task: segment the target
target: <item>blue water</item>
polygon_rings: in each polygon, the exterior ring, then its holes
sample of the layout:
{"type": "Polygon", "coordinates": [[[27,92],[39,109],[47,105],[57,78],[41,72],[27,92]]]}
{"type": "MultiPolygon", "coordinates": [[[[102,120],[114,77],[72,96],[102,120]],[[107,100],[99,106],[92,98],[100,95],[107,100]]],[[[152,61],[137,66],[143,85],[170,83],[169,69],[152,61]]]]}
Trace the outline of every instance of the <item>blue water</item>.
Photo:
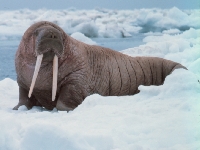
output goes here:
{"type": "MultiPolygon", "coordinates": [[[[15,63],[15,54],[21,39],[21,37],[11,37],[13,38],[9,38],[6,40],[0,40],[0,80],[2,80],[5,78],[10,78],[14,80],[16,80],[15,63]]],[[[133,47],[139,46],[139,45],[143,44],[142,40],[144,37],[144,35],[137,35],[130,38],[93,38],[92,40],[96,42],[97,42],[97,44],[101,46],[110,48],[115,50],[118,51],[133,47]]]]}
{"type": "Polygon", "coordinates": [[[15,58],[15,54],[18,47],[20,41],[20,37],[16,39],[0,40],[0,80],[4,79],[5,78],[10,78],[16,80],[15,63],[14,64],[15,58]]]}
{"type": "Polygon", "coordinates": [[[144,43],[142,41],[145,36],[142,34],[137,34],[129,38],[93,38],[92,40],[96,42],[97,42],[97,44],[101,46],[110,48],[117,51],[124,50],[124,49],[136,47],[144,43]]]}

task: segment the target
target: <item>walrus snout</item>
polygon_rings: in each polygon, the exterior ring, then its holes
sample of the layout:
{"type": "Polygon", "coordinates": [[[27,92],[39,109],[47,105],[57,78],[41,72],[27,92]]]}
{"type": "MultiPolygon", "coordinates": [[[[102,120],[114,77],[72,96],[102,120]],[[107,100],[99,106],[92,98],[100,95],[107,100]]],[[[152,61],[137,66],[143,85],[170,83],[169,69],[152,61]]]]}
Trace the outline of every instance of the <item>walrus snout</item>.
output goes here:
{"type": "Polygon", "coordinates": [[[49,50],[49,51],[43,54],[43,62],[44,66],[46,63],[50,63],[53,62],[53,59],[56,54],[55,54],[53,50],[49,50]]]}
{"type": "Polygon", "coordinates": [[[59,57],[62,55],[64,50],[63,43],[62,33],[58,30],[50,26],[44,26],[46,27],[41,27],[35,30],[35,37],[36,35],[35,42],[35,48],[36,54],[37,56],[45,53],[51,50],[59,57]]]}
{"type": "Polygon", "coordinates": [[[50,39],[44,39],[36,43],[36,49],[35,47],[36,55],[40,55],[46,53],[50,51],[53,51],[58,57],[62,57],[61,56],[63,53],[63,44],[60,40],[50,39]]]}

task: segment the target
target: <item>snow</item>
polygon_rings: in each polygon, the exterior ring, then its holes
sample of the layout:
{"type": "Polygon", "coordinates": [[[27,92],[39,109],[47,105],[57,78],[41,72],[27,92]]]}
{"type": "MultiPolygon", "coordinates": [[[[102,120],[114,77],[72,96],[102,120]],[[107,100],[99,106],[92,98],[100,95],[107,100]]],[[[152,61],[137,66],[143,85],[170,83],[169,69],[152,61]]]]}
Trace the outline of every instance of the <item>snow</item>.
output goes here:
{"type": "Polygon", "coordinates": [[[178,62],[186,66],[187,68],[193,62],[200,58],[200,52],[199,48],[200,42],[200,37],[197,35],[200,35],[200,30],[192,28],[180,34],[172,35],[168,34],[158,35],[151,35],[147,36],[143,39],[144,45],[140,45],[139,47],[130,48],[122,51],[124,53],[128,54],[132,56],[139,56],[137,55],[144,56],[155,56],[160,57],[178,62]]]}
{"type": "Polygon", "coordinates": [[[40,107],[34,107],[29,111],[25,106],[21,106],[18,111],[11,110],[18,102],[18,86],[16,81],[6,78],[0,82],[0,149],[12,150],[43,149],[55,149],[64,150],[64,149],[77,150],[145,150],[149,149],[172,150],[182,149],[191,150],[200,148],[200,60],[200,32],[199,11],[195,10],[180,10],[176,7],[169,10],[157,9],[121,10],[108,10],[104,9],[94,10],[40,10],[34,11],[30,10],[0,11],[0,40],[6,40],[13,36],[20,36],[31,23],[44,19],[56,22],[75,38],[83,42],[90,44],[97,44],[86,36],[93,37],[96,33],[96,38],[109,37],[115,37],[122,38],[122,31],[132,34],[145,31],[144,44],[136,47],[123,50],[122,53],[132,56],[156,56],[175,61],[181,63],[186,66],[189,70],[180,69],[176,70],[170,75],[166,79],[163,85],[159,86],[139,86],[140,93],[132,96],[113,96],[105,97],[95,94],[88,97],[75,110],[68,113],[55,110],[49,111],[40,107]],[[91,35],[82,32],[84,31],[89,32],[85,28],[91,29],[91,35]]]}
{"type": "Polygon", "coordinates": [[[89,37],[121,38],[125,37],[129,37],[133,34],[137,33],[158,32],[165,32],[165,31],[178,33],[178,31],[183,31],[187,30],[191,27],[195,29],[200,29],[200,12],[198,9],[190,10],[181,10],[175,7],[174,7],[170,9],[145,9],[123,10],[94,9],[92,10],[78,10],[74,9],[58,10],[50,10],[46,9],[32,10],[27,9],[4,11],[0,11],[0,39],[14,35],[21,36],[28,27],[32,24],[39,21],[44,20],[50,21],[56,23],[61,27],[69,34],[76,32],[80,32],[84,34],[89,37]]]}
{"type": "Polygon", "coordinates": [[[90,45],[96,45],[97,43],[89,38],[87,37],[83,34],[79,32],[76,32],[72,34],[71,37],[73,37],[75,39],[90,45]]]}
{"type": "Polygon", "coordinates": [[[0,104],[0,142],[0,149],[67,149],[95,149],[99,150],[103,149],[107,150],[114,149],[186,149],[195,149],[199,148],[200,132],[199,119],[200,93],[200,85],[192,72],[180,69],[176,71],[166,79],[165,84],[161,86],[149,86],[151,87],[140,86],[141,93],[133,96],[109,97],[103,97],[97,94],[87,97],[81,105],[73,111],[68,113],[54,110],[48,111],[40,107],[35,107],[29,111],[23,106],[17,111],[10,110],[18,102],[18,91],[16,82],[7,78],[0,82],[1,91],[0,95],[1,99],[0,104]]]}

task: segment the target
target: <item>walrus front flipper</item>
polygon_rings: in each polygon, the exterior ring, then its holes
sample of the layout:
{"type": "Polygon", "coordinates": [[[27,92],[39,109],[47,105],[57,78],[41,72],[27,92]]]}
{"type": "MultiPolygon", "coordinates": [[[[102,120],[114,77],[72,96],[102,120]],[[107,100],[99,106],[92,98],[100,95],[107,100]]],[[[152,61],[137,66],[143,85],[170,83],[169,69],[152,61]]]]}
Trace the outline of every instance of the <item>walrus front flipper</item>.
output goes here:
{"type": "Polygon", "coordinates": [[[56,106],[57,110],[62,111],[66,111],[68,112],[72,110],[78,106],[83,100],[83,98],[79,97],[79,95],[76,88],[75,89],[75,85],[70,85],[72,84],[63,86],[60,92],[57,102],[56,106]]]}
{"type": "Polygon", "coordinates": [[[74,110],[77,106],[81,104],[85,98],[85,97],[89,95],[86,90],[85,84],[83,84],[85,79],[75,73],[74,73],[70,75],[72,76],[68,76],[66,80],[65,79],[66,83],[62,86],[58,96],[57,101],[56,108],[61,111],[69,111],[74,110]],[[74,80],[74,77],[76,77],[76,80],[74,80]]]}
{"type": "Polygon", "coordinates": [[[23,88],[19,86],[19,103],[12,109],[14,110],[18,110],[19,107],[23,105],[24,105],[26,106],[28,110],[32,108],[34,106],[41,106],[41,104],[36,100],[34,96],[33,96],[30,98],[28,98],[28,91],[23,88]]]}

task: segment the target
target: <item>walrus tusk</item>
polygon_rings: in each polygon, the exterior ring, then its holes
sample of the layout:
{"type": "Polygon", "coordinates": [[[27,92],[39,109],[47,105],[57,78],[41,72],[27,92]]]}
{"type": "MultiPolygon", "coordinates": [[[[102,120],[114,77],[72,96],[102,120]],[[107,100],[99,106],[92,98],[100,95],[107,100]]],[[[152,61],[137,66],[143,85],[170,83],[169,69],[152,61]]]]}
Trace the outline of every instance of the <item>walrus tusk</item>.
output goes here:
{"type": "Polygon", "coordinates": [[[53,78],[52,93],[52,101],[54,101],[56,96],[57,86],[57,82],[58,68],[58,58],[55,54],[53,61],[53,78]]]}
{"type": "Polygon", "coordinates": [[[37,76],[40,68],[43,56],[43,54],[39,55],[38,54],[36,62],[35,69],[32,80],[29,92],[28,97],[30,98],[33,91],[34,86],[36,81],[37,76]]]}

